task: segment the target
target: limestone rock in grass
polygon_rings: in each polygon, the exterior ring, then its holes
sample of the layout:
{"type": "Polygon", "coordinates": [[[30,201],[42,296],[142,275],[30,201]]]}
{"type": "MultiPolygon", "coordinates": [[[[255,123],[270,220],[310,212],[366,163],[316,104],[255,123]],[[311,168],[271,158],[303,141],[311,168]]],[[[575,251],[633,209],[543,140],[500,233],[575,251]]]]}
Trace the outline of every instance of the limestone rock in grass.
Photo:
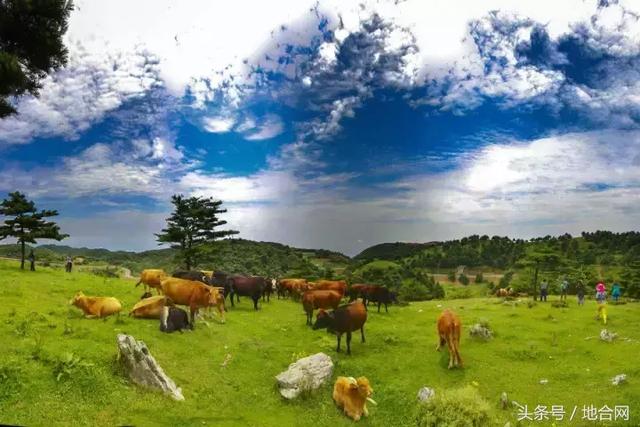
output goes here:
{"type": "Polygon", "coordinates": [[[149,388],[159,390],[176,400],[180,401],[184,400],[181,389],[177,387],[173,380],[167,376],[151,354],[145,344],[129,335],[121,334],[117,334],[118,358],[120,362],[129,378],[136,384],[149,388]]]}
{"type": "Polygon", "coordinates": [[[422,387],[418,392],[417,397],[418,401],[423,402],[424,402],[432,398],[435,394],[435,390],[431,388],[427,387],[422,387]]]}
{"type": "Polygon", "coordinates": [[[612,342],[617,336],[617,334],[612,332],[610,332],[606,329],[602,329],[600,333],[600,339],[607,342],[612,342]]]}
{"type": "Polygon", "coordinates": [[[618,374],[620,375],[616,375],[611,381],[613,385],[617,385],[616,386],[626,382],[626,378],[627,378],[626,374],[618,374]]]}
{"type": "Polygon", "coordinates": [[[493,335],[492,331],[486,326],[482,324],[478,323],[476,323],[470,328],[469,333],[471,337],[474,337],[482,339],[487,340],[491,339],[493,335]]]}
{"type": "Polygon", "coordinates": [[[288,399],[294,399],[302,393],[311,391],[320,387],[332,376],[334,365],[331,358],[327,355],[323,353],[319,353],[303,358],[302,358],[291,364],[287,370],[281,373],[276,376],[280,393],[284,397],[288,399]]]}

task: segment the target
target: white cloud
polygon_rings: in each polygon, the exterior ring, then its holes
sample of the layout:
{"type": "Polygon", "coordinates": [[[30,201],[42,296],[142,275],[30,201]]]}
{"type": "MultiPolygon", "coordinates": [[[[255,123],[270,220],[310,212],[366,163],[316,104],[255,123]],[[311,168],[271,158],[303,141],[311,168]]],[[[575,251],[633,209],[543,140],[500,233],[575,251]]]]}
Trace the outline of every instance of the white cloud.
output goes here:
{"type": "Polygon", "coordinates": [[[220,116],[214,117],[207,117],[203,118],[203,126],[206,131],[213,133],[225,133],[231,131],[235,123],[235,119],[230,117],[220,116]]]}
{"type": "Polygon", "coordinates": [[[243,133],[245,140],[264,140],[276,137],[284,131],[284,125],[279,116],[272,114],[267,114],[258,125],[253,122],[249,125],[237,129],[243,133]]]}

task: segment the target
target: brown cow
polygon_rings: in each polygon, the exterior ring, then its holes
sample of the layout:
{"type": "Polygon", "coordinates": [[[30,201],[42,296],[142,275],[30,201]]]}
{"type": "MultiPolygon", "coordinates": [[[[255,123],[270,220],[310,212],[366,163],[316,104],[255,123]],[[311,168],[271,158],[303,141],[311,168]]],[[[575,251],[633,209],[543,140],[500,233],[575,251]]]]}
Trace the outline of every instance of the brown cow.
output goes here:
{"type": "Polygon", "coordinates": [[[508,288],[499,288],[496,292],[496,296],[499,297],[503,297],[512,296],[513,294],[513,292],[511,288],[510,287],[508,288]]]}
{"type": "Polygon", "coordinates": [[[95,297],[85,296],[82,292],[78,292],[69,303],[81,309],[84,313],[86,317],[106,317],[113,314],[119,314],[122,307],[120,302],[116,298],[110,297],[95,297]]]}
{"type": "Polygon", "coordinates": [[[136,287],[142,283],[146,291],[147,287],[155,288],[159,295],[162,289],[161,284],[162,280],[166,279],[168,276],[164,270],[160,269],[145,269],[141,272],[139,281],[136,283],[136,287]]]}
{"type": "Polygon", "coordinates": [[[339,292],[342,298],[346,294],[347,288],[346,282],[343,280],[320,280],[315,283],[314,289],[319,290],[331,290],[339,292]]]}
{"type": "Polygon", "coordinates": [[[128,315],[137,318],[160,319],[164,306],[173,306],[173,302],[167,297],[163,295],[158,296],[151,296],[136,303],[128,315]]]}
{"type": "Polygon", "coordinates": [[[364,284],[352,284],[348,291],[349,297],[349,302],[351,302],[357,299],[358,298],[362,298],[364,297],[363,292],[365,288],[369,286],[370,285],[364,284]]]}
{"type": "Polygon", "coordinates": [[[461,332],[461,322],[459,318],[455,313],[448,309],[445,309],[438,318],[437,323],[437,327],[439,338],[439,342],[436,350],[440,351],[441,347],[446,343],[448,345],[449,355],[449,363],[448,368],[451,369],[454,365],[457,366],[462,367],[462,361],[459,352],[459,345],[461,332]]]}
{"type": "Polygon", "coordinates": [[[303,308],[306,313],[307,320],[306,325],[312,325],[313,313],[314,309],[327,309],[331,308],[335,310],[340,305],[341,297],[339,293],[334,291],[318,290],[309,290],[304,293],[302,297],[302,302],[303,308]]]}
{"type": "Polygon", "coordinates": [[[293,278],[285,278],[279,280],[279,290],[278,294],[284,297],[289,296],[293,297],[294,289],[302,285],[307,283],[307,279],[293,278]]]}
{"type": "Polygon", "coordinates": [[[177,278],[168,278],[162,281],[162,289],[164,294],[173,301],[174,304],[190,306],[190,321],[192,329],[195,327],[195,315],[200,308],[214,306],[216,307],[220,315],[222,324],[225,322],[224,315],[225,311],[224,302],[224,297],[221,292],[221,288],[217,288],[202,284],[201,282],[188,280],[177,278]]]}
{"type": "Polygon", "coordinates": [[[336,351],[339,352],[340,350],[341,337],[343,333],[347,333],[347,354],[351,354],[350,347],[352,332],[360,329],[361,333],[362,343],[365,343],[364,329],[364,325],[367,319],[367,312],[362,301],[357,301],[341,306],[334,310],[327,312],[320,308],[316,318],[316,322],[313,327],[314,330],[326,328],[330,332],[337,334],[337,347],[336,351]]]}
{"type": "Polygon", "coordinates": [[[333,399],[337,406],[343,409],[345,414],[357,422],[363,415],[368,417],[368,410],[366,406],[367,401],[376,406],[376,402],[370,397],[373,392],[367,377],[359,377],[357,380],[352,377],[345,377],[339,376],[335,382],[333,392],[333,399]]]}

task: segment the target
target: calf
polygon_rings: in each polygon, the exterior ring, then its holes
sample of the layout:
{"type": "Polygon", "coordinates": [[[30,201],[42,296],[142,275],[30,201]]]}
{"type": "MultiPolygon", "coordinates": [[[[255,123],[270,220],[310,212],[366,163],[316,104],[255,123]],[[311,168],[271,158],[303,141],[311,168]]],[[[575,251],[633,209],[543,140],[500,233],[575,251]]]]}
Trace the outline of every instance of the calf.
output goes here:
{"type": "Polygon", "coordinates": [[[376,402],[370,397],[373,392],[367,377],[359,377],[357,380],[352,377],[345,377],[339,376],[334,384],[333,395],[334,401],[338,407],[343,408],[345,414],[357,422],[363,415],[368,417],[367,401],[376,406],[376,402]]]}
{"type": "Polygon", "coordinates": [[[314,309],[327,309],[332,308],[335,310],[340,305],[341,297],[339,293],[334,291],[316,290],[309,290],[304,293],[302,297],[302,302],[303,308],[306,313],[306,325],[312,325],[313,313],[314,309]]]}
{"type": "Polygon", "coordinates": [[[69,303],[81,309],[84,313],[86,317],[100,317],[100,318],[109,316],[113,314],[119,314],[122,308],[121,303],[116,298],[110,297],[95,297],[85,296],[82,292],[78,292],[69,303]]]}
{"type": "Polygon", "coordinates": [[[341,337],[343,333],[347,333],[347,354],[351,354],[350,347],[352,332],[360,329],[361,333],[362,343],[365,343],[364,326],[367,319],[367,312],[363,303],[359,301],[341,306],[334,310],[327,312],[322,309],[319,310],[313,330],[326,328],[329,332],[335,333],[337,337],[337,347],[336,351],[340,352],[341,337]]]}
{"type": "Polygon", "coordinates": [[[450,369],[454,366],[462,367],[462,361],[459,352],[459,345],[461,332],[461,322],[459,318],[455,313],[448,309],[445,309],[438,318],[437,323],[437,327],[439,338],[439,342],[436,350],[440,351],[441,347],[446,343],[448,345],[449,355],[449,363],[448,368],[450,369]]]}
{"type": "Polygon", "coordinates": [[[168,333],[176,331],[182,332],[183,329],[189,328],[193,329],[193,324],[190,324],[188,316],[185,310],[175,307],[170,307],[166,306],[163,307],[160,319],[160,331],[168,333]]]}

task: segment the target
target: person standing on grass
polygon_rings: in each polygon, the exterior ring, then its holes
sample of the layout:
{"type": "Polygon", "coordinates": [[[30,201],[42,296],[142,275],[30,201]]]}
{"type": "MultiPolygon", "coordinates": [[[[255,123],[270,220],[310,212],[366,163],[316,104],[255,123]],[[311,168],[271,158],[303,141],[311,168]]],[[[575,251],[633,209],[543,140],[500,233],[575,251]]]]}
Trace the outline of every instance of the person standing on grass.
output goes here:
{"type": "Polygon", "coordinates": [[[603,282],[599,282],[596,286],[596,291],[597,311],[596,320],[602,319],[604,324],[606,325],[607,321],[606,296],[606,288],[603,282]]]}
{"type": "Polygon", "coordinates": [[[620,285],[616,282],[615,282],[612,287],[612,291],[611,293],[613,300],[613,301],[617,303],[621,295],[621,290],[620,285]]]}
{"type": "Polygon", "coordinates": [[[576,292],[578,300],[578,305],[584,305],[585,293],[585,288],[582,282],[580,281],[579,281],[576,287],[576,292]]]}
{"type": "Polygon", "coordinates": [[[27,258],[29,260],[30,264],[30,271],[35,271],[35,257],[33,249],[32,248],[27,258]]]}
{"type": "Polygon", "coordinates": [[[547,302],[548,288],[548,284],[546,280],[543,280],[540,285],[540,300],[543,301],[547,302]]]}
{"type": "Polygon", "coordinates": [[[560,300],[563,301],[563,300],[566,302],[569,284],[566,278],[565,277],[560,286],[560,291],[561,295],[560,296],[560,300]]]}
{"type": "Polygon", "coordinates": [[[72,258],[69,256],[66,257],[65,267],[65,271],[69,274],[72,270],[72,264],[73,266],[72,258]]]}

